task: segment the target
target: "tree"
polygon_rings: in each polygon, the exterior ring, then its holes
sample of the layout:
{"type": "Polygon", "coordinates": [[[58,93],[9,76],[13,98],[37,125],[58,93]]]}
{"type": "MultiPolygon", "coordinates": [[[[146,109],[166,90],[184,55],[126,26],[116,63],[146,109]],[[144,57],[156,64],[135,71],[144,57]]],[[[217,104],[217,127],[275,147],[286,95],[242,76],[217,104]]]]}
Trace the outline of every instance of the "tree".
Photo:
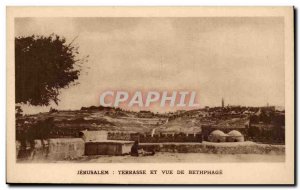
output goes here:
{"type": "Polygon", "coordinates": [[[79,59],[78,56],[78,47],[73,46],[73,41],[68,44],[65,39],[58,36],[58,35],[53,34],[47,37],[43,36],[36,36],[34,35],[26,37],[15,37],[15,77],[16,103],[22,103],[26,104],[28,103],[35,106],[48,106],[52,100],[57,104],[59,100],[58,97],[60,89],[67,88],[72,84],[76,84],[75,82],[79,77],[81,68],[81,64],[85,62],[87,57],[79,59]]]}
{"type": "Polygon", "coordinates": [[[15,114],[16,118],[21,117],[23,115],[23,111],[20,106],[15,106],[15,114]]]}

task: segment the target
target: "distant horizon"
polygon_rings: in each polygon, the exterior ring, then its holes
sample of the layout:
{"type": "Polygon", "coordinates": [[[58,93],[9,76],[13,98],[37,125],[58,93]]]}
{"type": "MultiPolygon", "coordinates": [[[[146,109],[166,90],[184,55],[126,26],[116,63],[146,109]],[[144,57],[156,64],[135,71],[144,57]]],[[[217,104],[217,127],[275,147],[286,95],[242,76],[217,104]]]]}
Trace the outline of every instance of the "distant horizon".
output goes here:
{"type": "MultiPolygon", "coordinates": [[[[24,111],[22,105],[19,104],[19,106],[21,106],[24,115],[33,115],[41,113],[46,113],[50,112],[50,108],[56,109],[58,111],[79,111],[83,108],[89,108],[95,106],[93,107],[101,108],[99,107],[107,108],[111,108],[115,109],[119,108],[123,110],[124,111],[136,112],[137,113],[141,111],[149,111],[153,113],[163,114],[170,113],[174,113],[178,111],[191,111],[195,110],[204,109],[207,107],[212,108],[221,108],[222,106],[223,105],[215,106],[205,106],[192,109],[179,109],[172,111],[162,112],[158,112],[144,109],[136,110],[125,109],[121,107],[109,107],[98,105],[99,106],[94,105],[88,106],[82,106],[81,108],[75,109],[58,109],[51,107],[46,106],[47,110],[43,109],[43,111],[35,112],[36,110],[34,112],[30,112],[26,113],[26,108],[24,111]]],[[[270,105],[252,106],[236,105],[232,105],[228,104],[230,105],[225,105],[224,108],[229,107],[242,107],[255,108],[268,107],[283,108],[283,110],[285,110],[285,106],[275,105],[270,105]]],[[[32,107],[37,107],[35,106],[34,106],[32,107]]],[[[30,109],[28,110],[33,110],[31,109],[30,109]]]]}

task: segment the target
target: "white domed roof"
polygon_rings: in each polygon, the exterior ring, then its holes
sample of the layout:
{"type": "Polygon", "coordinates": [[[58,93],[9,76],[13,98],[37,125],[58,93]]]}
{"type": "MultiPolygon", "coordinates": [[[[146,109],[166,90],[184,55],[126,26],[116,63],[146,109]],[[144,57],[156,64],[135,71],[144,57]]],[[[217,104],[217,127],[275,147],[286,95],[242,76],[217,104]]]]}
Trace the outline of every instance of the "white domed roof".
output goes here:
{"type": "Polygon", "coordinates": [[[225,136],[227,135],[223,132],[219,130],[214,130],[214,131],[210,133],[210,135],[219,136],[225,136]]]}
{"type": "Polygon", "coordinates": [[[233,130],[229,132],[228,135],[231,136],[243,136],[240,132],[236,130],[233,130]]]}

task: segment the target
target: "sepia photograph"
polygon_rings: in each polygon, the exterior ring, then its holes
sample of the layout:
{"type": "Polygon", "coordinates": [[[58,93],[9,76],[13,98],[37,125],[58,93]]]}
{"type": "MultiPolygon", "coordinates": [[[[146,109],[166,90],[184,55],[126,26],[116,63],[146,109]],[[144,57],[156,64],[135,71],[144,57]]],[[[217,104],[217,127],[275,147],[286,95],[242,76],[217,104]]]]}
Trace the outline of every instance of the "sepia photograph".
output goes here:
{"type": "MultiPolygon", "coordinates": [[[[142,169],[143,165],[160,164],[162,175],[208,175],[221,176],[228,172],[222,165],[240,164],[249,167],[258,164],[268,167],[285,166],[286,162],[293,165],[294,126],[293,121],[294,114],[293,99],[294,95],[293,60],[292,38],[293,28],[293,9],[288,7],[275,9],[269,8],[245,8],[245,15],[241,14],[243,8],[230,8],[224,12],[216,8],[208,15],[209,8],[199,9],[201,14],[191,8],[189,15],[189,8],[169,8],[164,15],[164,8],[148,8],[143,15],[143,8],[131,8],[104,9],[100,14],[96,8],[90,10],[94,14],[81,15],[84,11],[89,12],[89,8],[75,9],[74,14],[70,14],[71,9],[45,8],[48,13],[58,11],[57,15],[46,16],[41,14],[42,8],[32,8],[33,14],[26,13],[26,8],[9,7],[8,12],[11,32],[8,41],[11,50],[8,65],[12,75],[8,75],[9,96],[8,103],[10,117],[7,148],[11,164],[29,168],[39,164],[46,168],[59,165],[81,167],[81,164],[104,164],[120,164],[124,167],[144,163],[133,169],[96,169],[84,167],[73,172],[78,176],[97,175],[140,176],[153,174],[154,170],[142,169]],[[217,166],[210,169],[191,168],[174,171],[169,167],[164,168],[163,164],[179,164],[217,166]],[[236,9],[236,16],[230,12],[236,9]]],[[[164,183],[155,180],[123,179],[129,183],[164,183]]],[[[294,171],[288,170],[292,172],[284,178],[282,183],[290,181],[294,171]]],[[[260,179],[257,183],[278,183],[274,181],[260,179]]],[[[183,183],[190,183],[187,177],[183,183]]],[[[100,183],[110,182],[103,179],[100,183]]],[[[229,180],[222,183],[233,183],[229,180]]]]}
{"type": "Polygon", "coordinates": [[[198,18],[15,18],[16,110],[16,137],[17,161],[35,162],[40,161],[124,162],[231,162],[284,161],[285,143],[284,72],[284,58],[283,45],[284,41],[283,18],[198,18]],[[198,101],[197,105],[188,106],[190,100],[198,101]],[[196,92],[197,97],[191,99],[191,91],[196,92]]]}

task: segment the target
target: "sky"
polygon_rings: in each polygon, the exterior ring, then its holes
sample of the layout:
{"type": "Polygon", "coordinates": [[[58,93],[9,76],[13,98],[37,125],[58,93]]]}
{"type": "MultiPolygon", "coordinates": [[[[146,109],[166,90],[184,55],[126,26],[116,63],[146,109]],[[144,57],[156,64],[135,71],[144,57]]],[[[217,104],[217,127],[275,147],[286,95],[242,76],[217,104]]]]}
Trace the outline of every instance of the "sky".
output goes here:
{"type": "MultiPolygon", "coordinates": [[[[83,106],[99,105],[99,97],[102,92],[109,90],[124,90],[132,92],[137,90],[148,91],[154,90],[161,91],[185,90],[197,92],[197,101],[201,107],[208,106],[220,106],[223,96],[226,105],[261,106],[269,105],[284,106],[284,94],[285,90],[284,71],[284,22],[282,17],[237,17],[233,18],[219,17],[168,18],[84,18],[16,18],[15,23],[15,36],[42,35],[49,35],[53,33],[65,37],[69,43],[76,37],[75,44],[79,46],[80,57],[89,56],[88,61],[84,66],[78,81],[80,83],[67,89],[62,89],[59,97],[60,101],[58,105],[53,104],[47,107],[22,106],[25,113],[36,113],[42,111],[48,111],[50,107],[64,110],[79,109],[83,106]]],[[[153,106],[149,110],[162,112],[171,110],[153,106]]]]}

